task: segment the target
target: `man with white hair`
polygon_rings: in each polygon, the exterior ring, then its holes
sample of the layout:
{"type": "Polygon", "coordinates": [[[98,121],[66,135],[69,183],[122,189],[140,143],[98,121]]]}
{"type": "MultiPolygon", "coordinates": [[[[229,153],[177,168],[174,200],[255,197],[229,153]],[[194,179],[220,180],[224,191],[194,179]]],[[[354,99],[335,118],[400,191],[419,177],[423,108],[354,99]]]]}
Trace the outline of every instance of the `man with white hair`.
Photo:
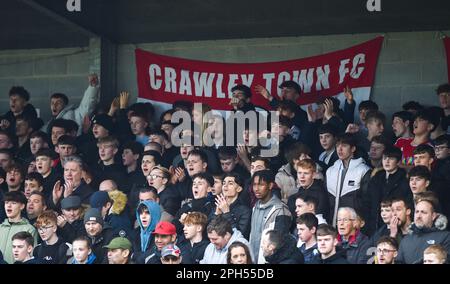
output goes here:
{"type": "Polygon", "coordinates": [[[358,229],[356,225],[357,214],[353,208],[349,207],[342,207],[338,209],[337,220],[337,224],[338,234],[337,238],[340,244],[345,251],[346,249],[346,257],[348,262],[352,264],[366,264],[369,258],[367,254],[367,250],[370,246],[370,243],[368,237],[361,233],[358,229]]]}

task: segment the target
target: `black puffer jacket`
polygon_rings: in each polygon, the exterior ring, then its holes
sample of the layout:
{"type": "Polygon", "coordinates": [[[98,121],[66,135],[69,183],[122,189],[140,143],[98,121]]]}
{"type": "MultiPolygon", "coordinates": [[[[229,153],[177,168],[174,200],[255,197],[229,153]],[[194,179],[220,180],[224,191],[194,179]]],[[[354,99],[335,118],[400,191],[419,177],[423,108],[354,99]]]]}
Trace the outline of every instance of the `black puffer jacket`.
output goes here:
{"type": "Polygon", "coordinates": [[[304,257],[299,248],[297,248],[295,239],[291,236],[287,236],[287,237],[284,243],[280,248],[276,250],[274,254],[265,258],[268,264],[304,264],[304,257]]]}

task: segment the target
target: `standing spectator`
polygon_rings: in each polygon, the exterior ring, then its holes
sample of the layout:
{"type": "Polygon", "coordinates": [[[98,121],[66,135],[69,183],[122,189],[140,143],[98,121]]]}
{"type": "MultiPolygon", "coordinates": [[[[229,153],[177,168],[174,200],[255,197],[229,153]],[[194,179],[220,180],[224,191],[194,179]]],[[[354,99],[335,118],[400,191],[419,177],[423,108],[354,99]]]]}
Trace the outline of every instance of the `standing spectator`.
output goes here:
{"type": "Polygon", "coordinates": [[[4,197],[4,206],[6,213],[7,217],[4,221],[0,226],[0,251],[3,253],[4,259],[7,263],[13,263],[13,257],[11,248],[12,246],[12,236],[18,232],[28,232],[32,235],[34,239],[34,243],[32,245],[37,242],[37,233],[35,228],[26,219],[21,216],[21,211],[26,207],[27,200],[23,193],[18,191],[13,191],[11,192],[7,192],[4,197]]]}
{"type": "Polygon", "coordinates": [[[133,259],[136,263],[141,264],[145,263],[145,258],[148,253],[151,249],[154,241],[153,233],[161,217],[161,210],[158,204],[154,201],[142,201],[139,205],[136,210],[136,215],[139,226],[139,228],[135,237],[135,241],[133,245],[134,251],[133,259]]]}
{"type": "Polygon", "coordinates": [[[99,82],[97,74],[92,74],[88,76],[89,85],[84,94],[80,103],[78,107],[74,105],[69,105],[69,101],[68,97],[64,94],[60,93],[55,93],[51,95],[50,100],[50,107],[52,116],[50,120],[43,126],[42,130],[49,133],[48,125],[55,119],[61,118],[75,121],[78,125],[80,130],[85,117],[90,115],[93,111],[99,99],[99,82]]]}
{"type": "Polygon", "coordinates": [[[429,240],[434,240],[434,244],[438,244],[443,246],[448,253],[450,250],[450,232],[446,231],[446,223],[438,222],[439,214],[435,211],[438,207],[438,200],[434,197],[418,197],[415,201],[415,206],[414,223],[411,228],[411,232],[406,236],[405,236],[401,242],[397,259],[402,262],[408,264],[421,263],[422,261],[424,251],[429,245],[429,240]]]}
{"type": "Polygon", "coordinates": [[[339,233],[337,237],[342,247],[346,252],[346,257],[348,262],[352,264],[366,264],[369,258],[366,253],[370,245],[369,239],[359,231],[355,224],[357,216],[356,212],[353,208],[345,207],[341,207],[338,212],[338,216],[337,225],[339,233]]]}
{"type": "Polygon", "coordinates": [[[301,253],[303,254],[305,263],[312,263],[319,253],[317,244],[316,233],[318,226],[318,220],[313,213],[304,213],[297,218],[297,229],[299,241],[303,244],[299,247],[301,253]]]}
{"type": "Polygon", "coordinates": [[[104,246],[106,245],[113,239],[114,235],[112,228],[105,224],[100,211],[94,208],[90,208],[85,214],[84,219],[85,235],[91,240],[92,250],[96,258],[97,263],[106,263],[107,259],[107,250],[104,246]]]}
{"type": "Polygon", "coordinates": [[[108,257],[108,264],[131,264],[132,245],[130,241],[126,238],[122,237],[117,237],[113,239],[112,239],[110,243],[106,246],[104,247],[108,249],[108,251],[107,255],[108,257]]]}
{"type": "Polygon", "coordinates": [[[420,193],[425,192],[429,189],[431,176],[430,171],[424,166],[416,166],[411,169],[408,174],[409,180],[409,186],[414,198],[420,193]]]}
{"type": "Polygon", "coordinates": [[[5,169],[6,173],[6,181],[8,188],[8,192],[17,191],[23,192],[24,191],[23,187],[23,183],[25,179],[25,170],[21,164],[13,164],[11,165],[5,169]]]}
{"type": "Polygon", "coordinates": [[[17,149],[16,156],[17,160],[23,163],[27,163],[32,157],[30,146],[30,136],[33,131],[31,118],[23,115],[16,116],[16,124],[15,128],[16,130],[15,134],[17,138],[17,149]]]}
{"type": "Polygon", "coordinates": [[[399,244],[404,236],[408,234],[410,226],[412,222],[411,219],[412,205],[409,201],[404,198],[394,198],[391,205],[393,214],[389,227],[390,231],[390,236],[396,239],[399,244]]]}
{"type": "Polygon", "coordinates": [[[320,154],[318,159],[321,163],[321,165],[325,171],[331,166],[339,159],[337,155],[336,148],[336,142],[337,130],[331,125],[327,123],[320,126],[319,129],[319,138],[320,144],[324,151],[320,154]]]}
{"type": "Polygon", "coordinates": [[[205,214],[197,212],[189,212],[183,221],[184,228],[183,226],[184,239],[182,237],[178,243],[183,253],[183,264],[199,264],[200,260],[203,259],[205,250],[209,243],[209,241],[203,236],[206,230],[207,222],[207,217],[205,214]]]}
{"type": "Polygon", "coordinates": [[[384,136],[380,135],[373,137],[370,144],[369,155],[369,162],[370,162],[369,166],[373,169],[371,173],[371,176],[373,176],[379,171],[383,169],[382,161],[383,155],[383,153],[387,147],[389,147],[391,144],[384,136]]]}
{"type": "Polygon", "coordinates": [[[396,240],[390,237],[386,236],[384,236],[377,241],[376,252],[375,264],[394,264],[395,262],[395,258],[397,257],[398,253],[398,244],[396,240]]]}
{"type": "Polygon", "coordinates": [[[229,104],[232,106],[234,112],[239,111],[246,113],[249,111],[255,111],[255,107],[251,102],[252,93],[250,88],[248,86],[244,85],[236,85],[231,89],[232,95],[232,97],[229,104]]]}
{"type": "Polygon", "coordinates": [[[318,200],[313,196],[306,194],[299,194],[295,200],[295,215],[293,214],[294,216],[299,217],[304,214],[306,213],[310,213],[314,214],[317,219],[319,224],[327,224],[327,221],[323,218],[322,214],[316,214],[316,209],[318,204],[318,200]]]}
{"type": "Polygon", "coordinates": [[[208,237],[211,243],[207,247],[204,254],[204,258],[200,262],[200,264],[226,264],[227,258],[228,249],[233,242],[239,241],[247,245],[248,245],[248,242],[238,230],[232,228],[231,223],[226,219],[221,216],[217,216],[210,222],[207,228],[208,237]]]}
{"type": "Polygon", "coordinates": [[[62,214],[57,217],[58,233],[66,242],[72,243],[77,236],[81,235],[84,229],[84,225],[83,220],[84,209],[82,208],[81,199],[79,196],[69,196],[61,200],[61,208],[62,214]]]}
{"type": "Polygon", "coordinates": [[[61,179],[61,175],[54,169],[52,167],[52,161],[54,154],[48,149],[41,149],[35,154],[36,160],[36,168],[38,173],[42,175],[43,179],[43,193],[48,200],[52,195],[53,188],[56,182],[61,179]]]}
{"type": "Polygon", "coordinates": [[[12,253],[14,261],[14,264],[40,264],[39,260],[38,260],[33,257],[33,248],[35,243],[35,239],[33,237],[30,233],[25,231],[20,231],[22,232],[15,233],[12,238],[12,253]]]}
{"type": "Polygon", "coordinates": [[[199,212],[209,216],[214,213],[214,203],[208,199],[208,194],[213,186],[214,182],[213,177],[208,173],[199,173],[193,176],[192,193],[193,191],[193,199],[183,205],[174,218],[173,222],[177,229],[177,234],[180,235],[183,233],[183,227],[182,223],[187,213],[192,212],[199,212]]]}
{"type": "Polygon", "coordinates": [[[296,200],[299,195],[307,195],[315,198],[318,202],[315,208],[315,212],[322,215],[326,219],[328,219],[329,209],[329,203],[328,194],[326,189],[322,181],[314,178],[316,171],[316,164],[313,160],[309,159],[305,159],[297,162],[297,178],[299,186],[298,192],[290,196],[287,203],[288,206],[291,211],[292,215],[294,215],[295,209],[295,204],[296,200]]]}
{"type": "Polygon", "coordinates": [[[397,139],[407,138],[406,139],[413,137],[412,130],[413,122],[413,114],[407,111],[399,111],[401,112],[397,112],[392,115],[392,128],[397,139]]]}
{"type": "Polygon", "coordinates": [[[391,145],[384,150],[382,158],[382,163],[383,169],[377,173],[370,179],[368,187],[368,195],[365,199],[369,208],[369,214],[367,221],[368,233],[371,234],[381,226],[383,226],[383,222],[380,218],[380,205],[381,201],[400,197],[406,198],[412,202],[412,196],[406,176],[405,170],[399,167],[402,155],[401,150],[391,145]]]}
{"type": "Polygon", "coordinates": [[[128,237],[131,233],[131,223],[129,218],[124,212],[125,206],[127,203],[127,199],[126,195],[118,190],[110,192],[102,191],[98,191],[92,194],[90,198],[90,202],[91,208],[96,208],[100,211],[105,222],[114,230],[118,232],[124,231],[128,237]],[[113,195],[114,199],[111,198],[113,195]]]}
{"type": "Polygon", "coordinates": [[[37,191],[33,191],[28,199],[26,209],[27,215],[28,221],[29,219],[30,224],[34,226],[37,218],[38,218],[38,216],[42,214],[47,208],[45,197],[42,193],[42,192],[37,191]]]}
{"type": "Polygon", "coordinates": [[[363,158],[355,158],[356,144],[355,138],[350,134],[343,134],[337,138],[337,151],[339,159],[334,165],[327,170],[326,175],[326,180],[329,197],[331,223],[336,226],[337,212],[340,207],[350,207],[360,211],[362,204],[362,196],[367,192],[367,188],[370,178],[370,169],[364,162],[363,158]]]}
{"type": "Polygon", "coordinates": [[[250,231],[251,213],[251,209],[246,205],[239,201],[238,195],[241,194],[244,186],[244,181],[240,175],[235,173],[228,173],[225,174],[223,183],[222,194],[216,197],[215,201],[216,207],[215,211],[215,215],[222,215],[226,218],[232,223],[232,227],[237,229],[243,234],[245,238],[248,238],[250,231]]]}
{"type": "MultiPolygon", "coordinates": [[[[13,155],[11,150],[4,148],[0,148],[0,168],[4,170],[8,167],[13,163],[13,155]]],[[[0,141],[2,141],[2,134],[0,130],[0,141]]]]}
{"type": "MultiPolygon", "coordinates": [[[[156,228],[152,234],[154,235],[155,241],[153,246],[145,258],[145,264],[162,264],[161,260],[162,256],[162,252],[164,247],[175,242],[177,238],[176,229],[174,225],[168,222],[161,222],[157,223],[156,228]]],[[[181,258],[180,261],[181,263],[181,258]]]]}
{"type": "Polygon", "coordinates": [[[29,103],[30,98],[30,94],[24,87],[20,86],[13,86],[9,92],[9,103],[10,109],[7,113],[2,116],[2,120],[0,122],[0,129],[6,131],[12,134],[15,133],[16,117],[22,115],[28,117],[29,119],[33,119],[37,118],[37,114],[36,110],[33,105],[29,103]]]}
{"type": "Polygon", "coordinates": [[[396,141],[395,146],[401,149],[402,153],[402,165],[409,168],[414,165],[414,156],[413,152],[419,145],[426,144],[430,144],[430,134],[435,128],[437,124],[434,119],[433,115],[427,110],[423,110],[417,114],[414,120],[413,126],[413,130],[414,138],[400,138],[396,141]]]}
{"type": "Polygon", "coordinates": [[[91,242],[91,241],[88,237],[84,236],[80,236],[75,239],[72,244],[73,256],[68,260],[68,264],[92,264],[99,263],[92,249],[91,242]]]}
{"type": "Polygon", "coordinates": [[[137,112],[132,112],[130,115],[129,122],[132,134],[135,135],[135,141],[139,143],[143,146],[144,146],[149,142],[150,142],[149,136],[147,134],[147,129],[149,125],[149,123],[147,120],[147,115],[143,113],[137,112]]]}
{"type": "Polygon", "coordinates": [[[39,150],[44,149],[48,149],[49,147],[49,136],[44,132],[40,131],[36,131],[31,134],[30,139],[30,146],[31,154],[35,157],[36,154],[39,150]]]}
{"type": "Polygon", "coordinates": [[[146,183],[146,180],[140,168],[140,162],[143,151],[143,146],[139,143],[135,141],[130,141],[123,145],[122,159],[122,163],[125,168],[126,166],[126,171],[128,183],[128,188],[120,189],[124,192],[127,193],[133,188],[146,183]]]}
{"type": "Polygon", "coordinates": [[[36,172],[31,172],[33,173],[30,173],[25,176],[24,191],[25,196],[26,196],[28,200],[30,196],[33,191],[43,192],[43,180],[42,175],[36,172]]]}
{"type": "MultiPolygon", "coordinates": [[[[281,95],[280,97],[282,101],[290,101],[296,104],[297,107],[295,111],[295,119],[294,124],[300,128],[300,131],[302,131],[303,127],[307,121],[307,113],[297,104],[297,100],[298,100],[301,94],[301,88],[299,84],[294,81],[285,81],[279,85],[281,95]]],[[[280,102],[277,98],[271,95],[267,89],[260,85],[255,86],[255,91],[263,96],[267,100],[269,101],[269,105],[274,109],[275,109],[279,106],[280,102]]]]}
{"type": "Polygon", "coordinates": [[[117,163],[115,160],[115,156],[119,149],[119,141],[115,138],[110,136],[108,137],[98,139],[97,146],[99,150],[99,154],[100,160],[94,169],[94,173],[97,178],[99,182],[109,179],[114,180],[118,186],[118,189],[127,192],[128,187],[128,183],[126,177],[126,173],[124,168],[121,163],[117,163]]]}
{"type": "Polygon", "coordinates": [[[253,209],[251,222],[250,239],[250,248],[254,256],[255,261],[259,264],[265,262],[260,248],[262,232],[266,230],[274,229],[288,233],[291,225],[291,214],[288,207],[277,197],[271,193],[274,185],[274,174],[269,170],[262,170],[255,173],[252,178],[253,189],[258,200],[253,209]]]}
{"type": "Polygon", "coordinates": [[[324,224],[318,226],[316,235],[318,247],[320,253],[320,257],[317,257],[311,264],[349,264],[345,256],[345,251],[341,249],[338,249],[338,241],[337,236],[338,234],[335,228],[330,225],[324,224]]]}
{"type": "Polygon", "coordinates": [[[296,246],[295,239],[291,235],[287,235],[282,232],[275,230],[270,230],[263,233],[261,244],[263,255],[265,259],[268,264],[304,264],[304,259],[303,255],[300,251],[296,246]]]}
{"type": "Polygon", "coordinates": [[[379,214],[383,223],[382,225],[378,226],[377,230],[372,234],[371,233],[370,243],[374,246],[377,242],[378,240],[384,236],[390,236],[390,227],[393,217],[392,203],[391,200],[387,199],[380,202],[380,214],[379,214]]]}
{"type": "Polygon", "coordinates": [[[177,193],[173,187],[169,183],[171,176],[169,170],[163,167],[159,166],[155,166],[147,177],[148,184],[156,189],[160,200],[160,204],[173,218],[181,207],[181,201],[177,193]]]}
{"type": "Polygon", "coordinates": [[[69,156],[63,161],[64,173],[64,179],[65,185],[61,187],[61,182],[57,181],[54,186],[52,196],[50,200],[50,207],[58,209],[59,207],[58,205],[62,196],[65,198],[69,196],[78,196],[81,198],[82,204],[89,204],[89,199],[93,191],[91,187],[82,179],[83,162],[80,157],[74,156],[69,156]]]}
{"type": "Polygon", "coordinates": [[[67,253],[71,251],[68,246],[63,239],[58,236],[57,231],[57,216],[55,212],[51,211],[44,211],[38,218],[36,222],[36,227],[42,241],[41,243],[36,246],[33,252],[33,256],[41,263],[46,264],[65,264],[70,256],[71,255],[67,253]]]}

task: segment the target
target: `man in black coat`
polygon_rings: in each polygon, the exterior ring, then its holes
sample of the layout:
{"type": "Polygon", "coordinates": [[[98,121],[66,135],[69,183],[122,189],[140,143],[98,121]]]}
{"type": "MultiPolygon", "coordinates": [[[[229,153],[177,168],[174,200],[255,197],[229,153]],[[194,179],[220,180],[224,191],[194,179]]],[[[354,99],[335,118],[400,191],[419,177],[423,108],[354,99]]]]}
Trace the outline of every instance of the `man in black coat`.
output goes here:
{"type": "Polygon", "coordinates": [[[386,148],[383,153],[383,169],[373,176],[369,182],[368,189],[368,198],[365,199],[366,205],[370,208],[369,213],[369,218],[367,218],[367,233],[371,235],[381,226],[383,226],[383,222],[380,216],[380,207],[381,201],[396,198],[404,198],[412,202],[412,195],[406,175],[406,171],[398,167],[399,160],[401,162],[402,153],[399,148],[391,146],[386,148]]]}
{"type": "Polygon", "coordinates": [[[16,117],[20,115],[26,116],[28,119],[32,120],[37,118],[37,114],[36,110],[33,105],[28,103],[30,96],[29,92],[23,87],[19,86],[14,86],[9,90],[10,109],[7,113],[2,116],[0,122],[0,128],[10,134],[15,135],[16,131],[16,117]]]}
{"type": "Polygon", "coordinates": [[[268,264],[304,264],[304,256],[297,247],[295,239],[292,236],[284,234],[280,231],[275,230],[271,230],[266,232],[263,236],[261,241],[261,245],[263,253],[265,259],[268,264]]]}

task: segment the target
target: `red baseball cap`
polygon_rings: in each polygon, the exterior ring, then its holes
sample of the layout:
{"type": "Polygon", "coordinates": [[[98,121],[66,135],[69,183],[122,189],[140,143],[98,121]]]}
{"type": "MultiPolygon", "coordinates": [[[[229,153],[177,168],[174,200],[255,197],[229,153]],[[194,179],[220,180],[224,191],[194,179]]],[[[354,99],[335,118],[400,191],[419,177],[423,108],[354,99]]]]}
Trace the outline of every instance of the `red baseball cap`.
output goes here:
{"type": "Polygon", "coordinates": [[[176,233],[176,227],[171,223],[166,221],[162,221],[157,224],[155,229],[153,233],[151,234],[168,235],[175,235],[176,233]]]}

